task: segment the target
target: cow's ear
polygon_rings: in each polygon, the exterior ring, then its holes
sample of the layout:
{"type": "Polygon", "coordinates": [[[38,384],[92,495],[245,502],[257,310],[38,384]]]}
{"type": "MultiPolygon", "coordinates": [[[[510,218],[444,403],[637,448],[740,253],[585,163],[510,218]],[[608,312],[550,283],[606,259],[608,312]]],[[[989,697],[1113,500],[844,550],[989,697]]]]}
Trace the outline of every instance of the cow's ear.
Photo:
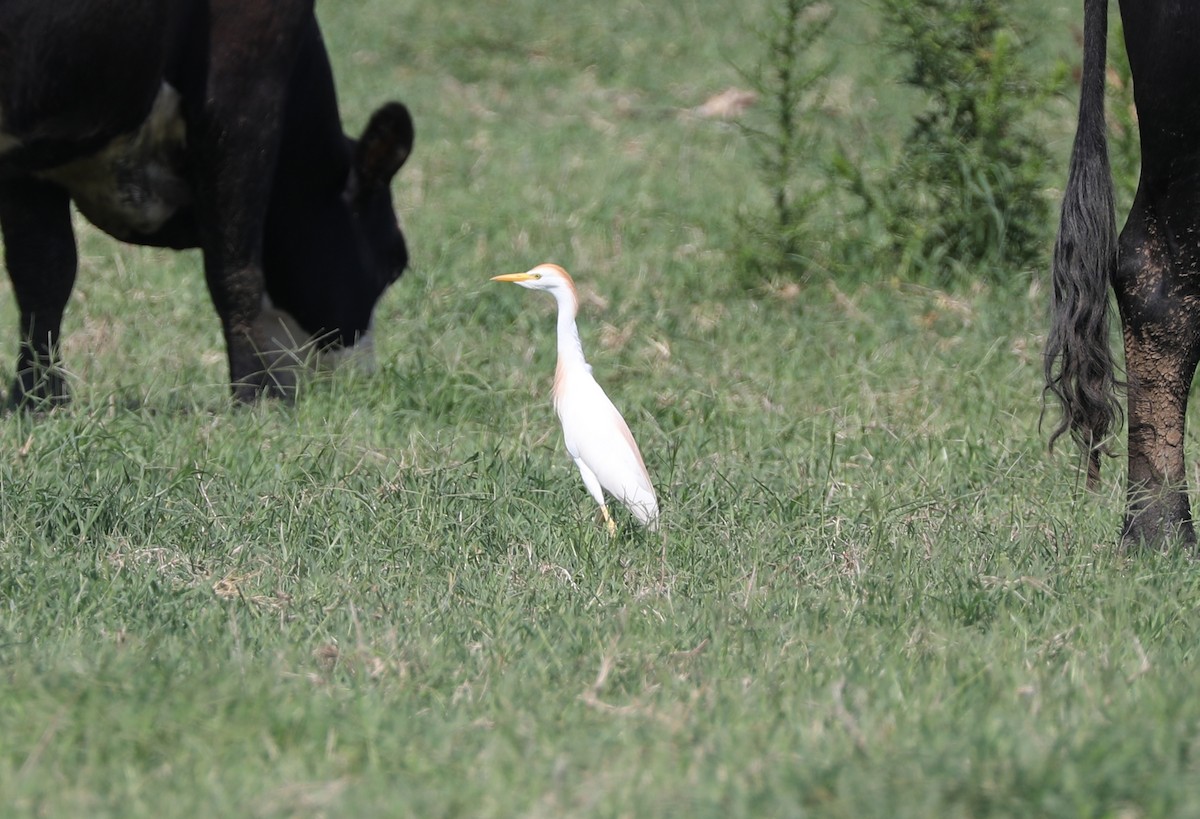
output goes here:
{"type": "Polygon", "coordinates": [[[381,107],[373,114],[355,148],[353,173],[349,188],[353,194],[379,187],[386,187],[411,153],[414,137],[414,125],[408,110],[402,103],[390,102],[381,107]]]}

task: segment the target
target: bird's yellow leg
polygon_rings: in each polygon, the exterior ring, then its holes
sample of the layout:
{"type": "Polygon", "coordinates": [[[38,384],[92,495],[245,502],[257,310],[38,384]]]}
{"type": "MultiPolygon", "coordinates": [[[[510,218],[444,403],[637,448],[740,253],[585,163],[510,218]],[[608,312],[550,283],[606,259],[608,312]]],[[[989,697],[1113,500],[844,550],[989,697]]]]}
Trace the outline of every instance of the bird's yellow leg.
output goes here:
{"type": "Polygon", "coordinates": [[[608,510],[606,505],[600,505],[601,513],[606,526],[606,528],[610,536],[616,535],[616,525],[608,510]]]}

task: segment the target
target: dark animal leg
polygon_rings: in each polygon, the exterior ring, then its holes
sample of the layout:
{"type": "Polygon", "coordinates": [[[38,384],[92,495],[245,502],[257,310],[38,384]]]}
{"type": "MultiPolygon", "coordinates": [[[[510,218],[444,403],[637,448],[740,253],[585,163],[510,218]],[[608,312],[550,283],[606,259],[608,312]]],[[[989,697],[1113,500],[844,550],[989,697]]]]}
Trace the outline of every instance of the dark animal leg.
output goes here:
{"type": "Polygon", "coordinates": [[[70,219],[69,198],[65,191],[51,184],[31,179],[18,179],[0,183],[0,228],[3,232],[6,264],[13,286],[20,315],[20,338],[16,372],[9,400],[14,407],[37,409],[67,402],[68,395],[60,364],[58,344],[63,314],[73,286],[77,265],[76,247],[70,219]]]}
{"type": "Polygon", "coordinates": [[[204,178],[197,180],[199,223],[205,231],[202,237],[206,276],[213,302],[220,317],[227,346],[233,396],[247,402],[262,394],[289,397],[294,391],[295,375],[291,358],[272,353],[267,337],[258,325],[265,289],[262,258],[265,217],[281,135],[282,112],[301,29],[311,13],[311,0],[288,0],[267,4],[246,4],[239,0],[215,0],[210,4],[211,51],[207,98],[203,107],[199,166],[205,169],[204,178]]]}
{"type": "Polygon", "coordinates": [[[1122,260],[1114,283],[1123,321],[1128,390],[1128,504],[1122,540],[1128,546],[1164,549],[1179,543],[1191,545],[1196,541],[1187,494],[1184,452],[1185,422],[1189,390],[1200,356],[1200,295],[1191,292],[1191,278],[1178,275],[1152,218],[1145,225],[1129,224],[1122,238],[1122,260]]]}
{"type": "Polygon", "coordinates": [[[1123,540],[1127,545],[1165,548],[1174,540],[1193,545],[1196,541],[1186,489],[1184,458],[1185,417],[1189,388],[1196,366],[1197,338],[1192,334],[1185,349],[1160,344],[1156,334],[1140,336],[1134,331],[1127,331],[1125,341],[1129,381],[1128,394],[1129,442],[1128,509],[1123,531],[1123,540]]]}

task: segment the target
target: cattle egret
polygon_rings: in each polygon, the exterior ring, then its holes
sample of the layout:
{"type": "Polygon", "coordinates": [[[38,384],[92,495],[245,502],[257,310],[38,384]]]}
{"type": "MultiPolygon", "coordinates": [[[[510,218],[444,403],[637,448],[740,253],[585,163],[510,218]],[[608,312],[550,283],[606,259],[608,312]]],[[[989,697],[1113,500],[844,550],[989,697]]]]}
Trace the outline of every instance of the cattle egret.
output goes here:
{"type": "Polygon", "coordinates": [[[566,448],[577,466],[587,489],[598,504],[609,533],[615,532],[615,525],[604,500],[604,490],[626,505],[635,518],[652,530],[657,528],[659,512],[655,492],[639,449],[624,419],[592,375],[592,368],[585,360],[575,321],[579,303],[574,283],[566,270],[554,264],[542,264],[526,272],[494,276],[491,281],[510,282],[526,288],[549,292],[557,301],[557,363],[553,387],[553,404],[562,426],[566,448]]]}

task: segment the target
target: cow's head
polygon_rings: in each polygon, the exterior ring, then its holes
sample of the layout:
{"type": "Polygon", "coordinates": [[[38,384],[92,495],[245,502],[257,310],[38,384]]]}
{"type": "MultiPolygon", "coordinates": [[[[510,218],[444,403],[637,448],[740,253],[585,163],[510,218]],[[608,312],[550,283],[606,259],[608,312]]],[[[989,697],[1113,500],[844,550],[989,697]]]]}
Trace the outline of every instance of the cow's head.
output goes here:
{"type": "Polygon", "coordinates": [[[264,243],[264,269],[268,302],[263,312],[264,330],[281,348],[315,350],[322,366],[348,359],[373,367],[373,349],[370,336],[375,305],[388,286],[399,278],[408,263],[408,250],[393,209],[390,182],[411,153],[414,136],[413,122],[406,106],[392,101],[373,113],[360,139],[344,138],[344,153],[330,168],[280,168],[280,172],[304,177],[276,187],[264,243]]]}

